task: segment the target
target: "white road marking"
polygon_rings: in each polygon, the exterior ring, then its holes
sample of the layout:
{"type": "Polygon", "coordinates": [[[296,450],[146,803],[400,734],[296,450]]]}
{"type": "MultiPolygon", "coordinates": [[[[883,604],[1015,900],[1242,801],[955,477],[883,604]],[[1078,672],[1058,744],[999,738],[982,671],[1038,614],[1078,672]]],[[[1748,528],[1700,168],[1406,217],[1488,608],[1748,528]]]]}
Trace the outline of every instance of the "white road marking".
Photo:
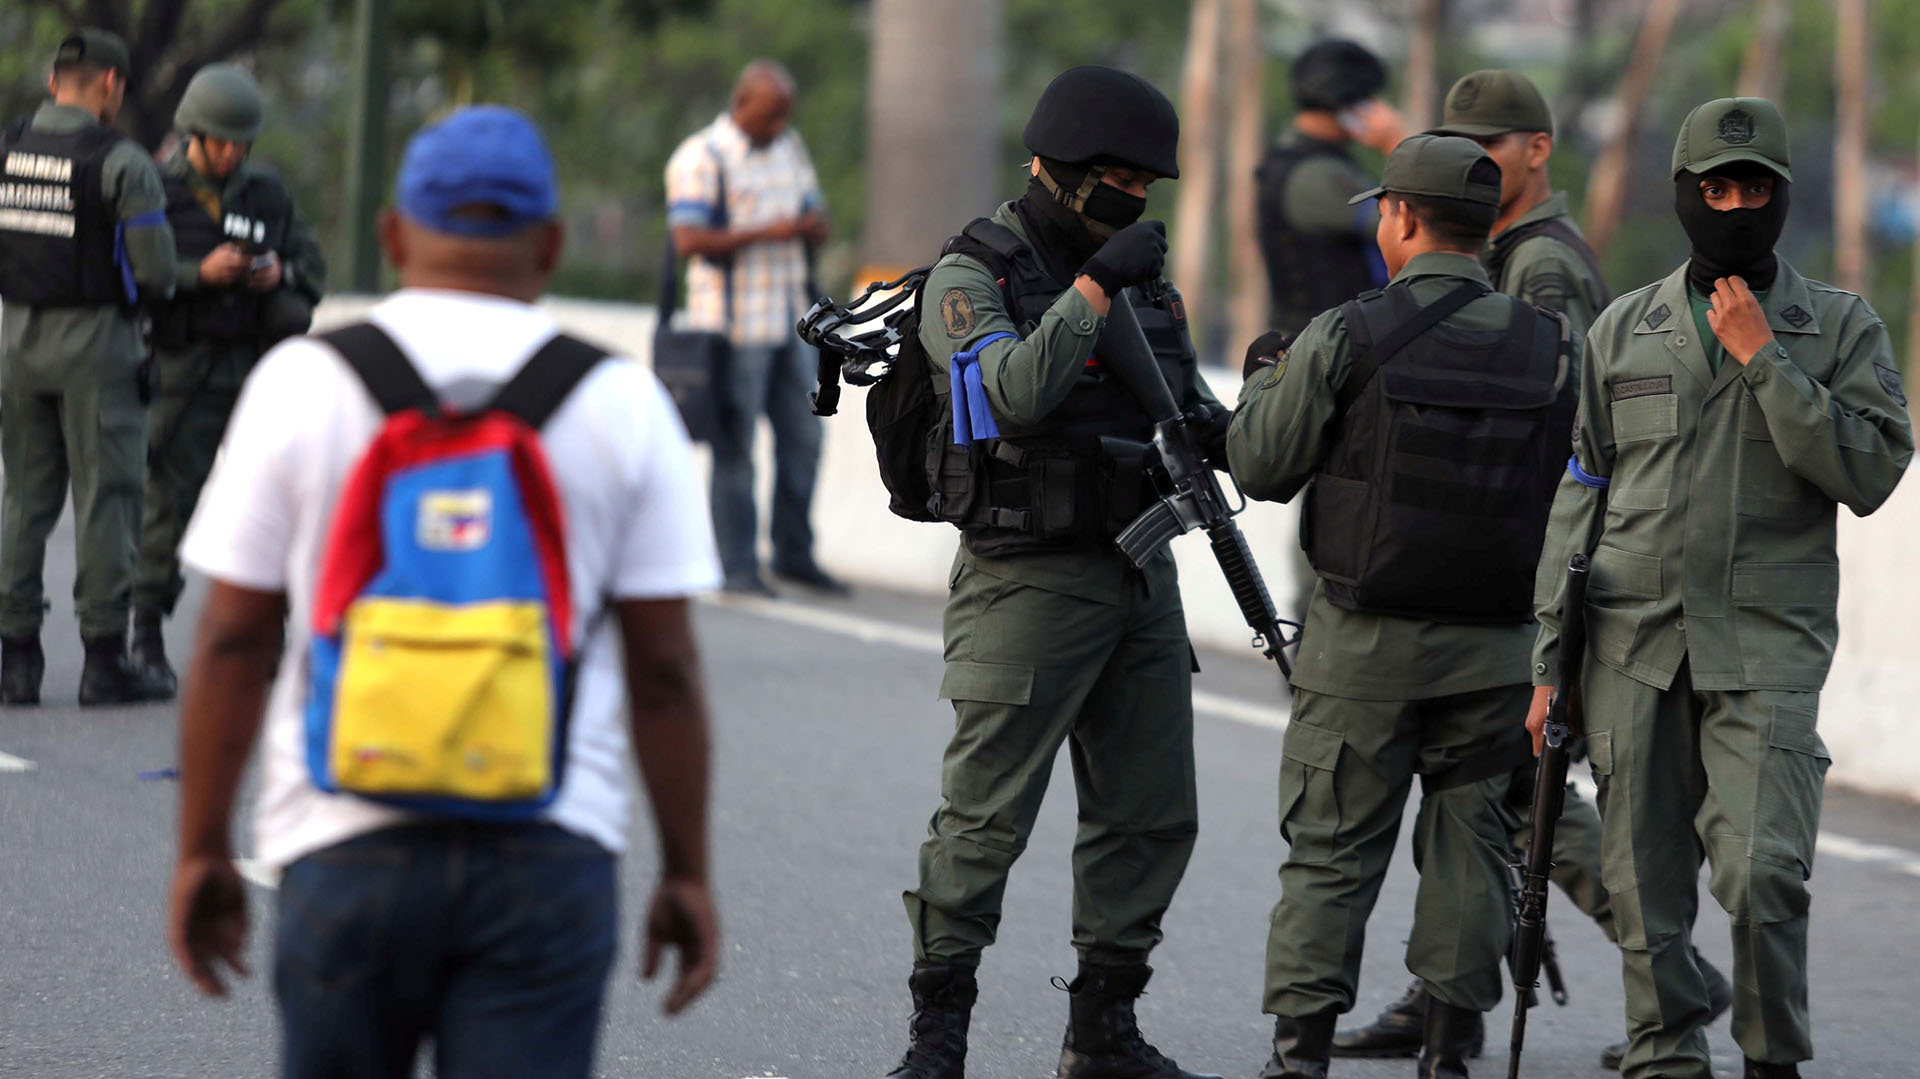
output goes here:
{"type": "Polygon", "coordinates": [[[35,770],[36,766],[34,762],[0,751],[0,773],[23,773],[35,770]]]}
{"type": "MultiPolygon", "coordinates": [[[[944,644],[941,634],[851,614],[784,601],[722,594],[709,601],[725,608],[843,636],[868,644],[888,644],[908,650],[936,656],[944,655],[944,644]]],[[[1288,714],[1287,709],[1258,704],[1205,691],[1195,691],[1193,697],[1194,711],[1270,729],[1284,729],[1288,714]]]]}
{"type": "MultiPolygon", "coordinates": [[[[708,603],[740,612],[835,634],[869,644],[886,644],[934,656],[943,655],[943,641],[939,633],[781,600],[723,595],[705,598],[708,603]]],[[[1920,852],[1863,841],[1823,830],[1817,837],[1818,853],[1852,862],[1883,865],[1892,871],[1920,877],[1920,852]]],[[[1194,691],[1193,700],[1195,712],[1269,729],[1284,730],[1287,720],[1288,710],[1203,691],[1194,691]]],[[[1582,769],[1571,777],[1577,789],[1590,800],[1598,794],[1595,785],[1582,769]]]]}

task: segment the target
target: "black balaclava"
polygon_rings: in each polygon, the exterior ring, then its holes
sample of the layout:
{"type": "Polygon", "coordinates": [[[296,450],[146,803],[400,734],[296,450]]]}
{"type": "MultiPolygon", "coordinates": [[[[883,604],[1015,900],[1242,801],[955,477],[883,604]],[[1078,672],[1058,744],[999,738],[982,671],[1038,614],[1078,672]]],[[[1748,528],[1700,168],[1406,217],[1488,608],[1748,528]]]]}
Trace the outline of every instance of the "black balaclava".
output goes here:
{"type": "Polygon", "coordinates": [[[1779,266],[1773,249],[1782,233],[1790,201],[1790,182],[1762,164],[1743,161],[1713,169],[1710,173],[1740,183],[1761,175],[1774,179],[1772,198],[1761,208],[1719,211],[1709,207],[1700,188],[1701,176],[1684,170],[1676,178],[1676,212],[1692,246],[1687,272],[1690,286],[1701,295],[1712,295],[1715,279],[1737,275],[1745,279],[1751,289],[1763,292],[1772,286],[1779,266]]]}
{"type": "Polygon", "coordinates": [[[1094,254],[1116,231],[1138,220],[1144,212],[1146,200],[1100,181],[1104,166],[1070,165],[1042,157],[1040,174],[1033,177],[1021,202],[1023,220],[1041,234],[1035,238],[1061,261],[1063,269],[1073,270],[1094,254]]]}

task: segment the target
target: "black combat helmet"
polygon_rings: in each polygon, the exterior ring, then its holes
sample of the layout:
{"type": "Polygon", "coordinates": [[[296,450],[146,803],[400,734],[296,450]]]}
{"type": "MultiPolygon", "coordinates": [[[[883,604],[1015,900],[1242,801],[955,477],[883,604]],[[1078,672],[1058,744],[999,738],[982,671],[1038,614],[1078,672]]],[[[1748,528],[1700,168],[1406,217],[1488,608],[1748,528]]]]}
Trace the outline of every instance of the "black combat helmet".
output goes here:
{"type": "Polygon", "coordinates": [[[1070,165],[1118,163],[1166,178],[1177,178],[1178,117],[1170,100],[1148,81],[1127,71],[1089,64],[1069,69],[1053,79],[1037,101],[1022,137],[1028,150],[1037,156],[1070,165]]]}
{"type": "Polygon", "coordinates": [[[1381,59],[1365,47],[1346,39],[1327,39],[1315,43],[1296,57],[1290,72],[1290,81],[1297,108],[1333,111],[1346,108],[1377,95],[1387,84],[1387,71],[1381,59]]]}

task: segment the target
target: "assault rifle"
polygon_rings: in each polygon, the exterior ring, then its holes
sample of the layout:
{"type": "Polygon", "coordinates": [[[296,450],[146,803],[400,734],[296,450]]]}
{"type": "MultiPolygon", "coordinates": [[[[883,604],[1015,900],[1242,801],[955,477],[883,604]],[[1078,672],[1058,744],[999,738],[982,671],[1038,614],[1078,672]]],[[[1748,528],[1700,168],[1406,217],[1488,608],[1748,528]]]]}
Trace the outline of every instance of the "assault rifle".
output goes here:
{"type": "Polygon", "coordinates": [[[1586,646],[1585,598],[1590,568],[1588,556],[1578,552],[1570,557],[1563,597],[1559,646],[1559,683],[1551,698],[1539,760],[1532,811],[1531,832],[1517,905],[1516,928],[1511,964],[1516,993],[1508,1079],[1518,1079],[1530,994],[1536,986],[1545,955],[1545,918],[1554,834],[1563,809],[1571,748],[1580,718],[1578,695],[1586,646]]]}
{"type": "Polygon", "coordinates": [[[1245,538],[1233,517],[1245,507],[1244,498],[1237,507],[1230,504],[1158,367],[1128,299],[1123,294],[1113,298],[1106,327],[1097,348],[1103,367],[1114,375],[1156,423],[1154,439],[1165,481],[1165,494],[1116,536],[1115,545],[1138,567],[1174,537],[1195,530],[1204,530],[1241,613],[1254,634],[1252,644],[1278,665],[1284,677],[1291,678],[1291,668],[1283,650],[1297,641],[1300,624],[1280,618],[1245,538]],[[1297,631],[1289,637],[1286,626],[1297,631]]]}

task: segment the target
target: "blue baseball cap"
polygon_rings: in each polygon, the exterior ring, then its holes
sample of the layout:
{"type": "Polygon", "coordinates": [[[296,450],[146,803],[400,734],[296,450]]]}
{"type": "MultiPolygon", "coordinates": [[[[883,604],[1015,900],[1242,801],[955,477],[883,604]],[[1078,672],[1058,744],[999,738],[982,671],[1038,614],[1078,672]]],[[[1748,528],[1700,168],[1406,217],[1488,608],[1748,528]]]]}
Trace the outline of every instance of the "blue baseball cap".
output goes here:
{"type": "Polygon", "coordinates": [[[476,237],[502,236],[555,216],[560,205],[554,165],[544,139],[532,121],[518,110],[485,104],[463,108],[415,134],[407,146],[396,180],[398,212],[436,231],[476,237]],[[457,214],[459,208],[485,205],[501,211],[498,217],[457,214]]]}

